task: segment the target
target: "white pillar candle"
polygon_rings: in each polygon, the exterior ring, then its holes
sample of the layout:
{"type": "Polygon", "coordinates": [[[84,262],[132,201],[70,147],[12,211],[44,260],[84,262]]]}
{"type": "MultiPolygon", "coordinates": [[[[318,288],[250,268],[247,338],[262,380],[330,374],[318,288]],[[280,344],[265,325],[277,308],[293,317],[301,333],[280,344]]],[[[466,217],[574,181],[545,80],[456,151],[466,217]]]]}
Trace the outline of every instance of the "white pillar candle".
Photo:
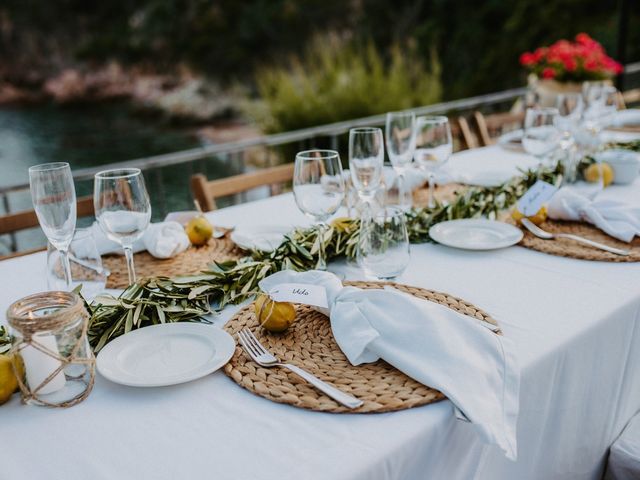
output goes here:
{"type": "MultiPolygon", "coordinates": [[[[19,351],[24,362],[27,382],[31,391],[33,391],[50,375],[63,364],[59,360],[37,349],[30,345],[27,345],[19,351]]],[[[62,370],[36,393],[36,395],[53,393],[61,389],[65,386],[66,380],[62,370]]],[[[33,336],[33,341],[55,354],[59,353],[55,335],[39,334],[33,336]]]]}

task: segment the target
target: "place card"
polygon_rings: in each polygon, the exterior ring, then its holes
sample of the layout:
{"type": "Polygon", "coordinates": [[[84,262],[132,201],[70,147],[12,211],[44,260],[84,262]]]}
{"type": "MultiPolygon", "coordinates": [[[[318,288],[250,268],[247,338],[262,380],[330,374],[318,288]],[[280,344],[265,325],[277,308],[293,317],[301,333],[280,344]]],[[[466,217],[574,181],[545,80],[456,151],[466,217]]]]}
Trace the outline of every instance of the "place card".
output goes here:
{"type": "Polygon", "coordinates": [[[288,302],[301,304],[324,308],[328,308],[328,303],[326,289],[322,286],[310,284],[288,283],[283,283],[275,286],[267,293],[272,300],[279,302],[288,302]]]}
{"type": "Polygon", "coordinates": [[[540,209],[544,203],[548,202],[558,189],[553,185],[539,179],[517,202],[517,209],[525,216],[534,216],[540,209]]]}

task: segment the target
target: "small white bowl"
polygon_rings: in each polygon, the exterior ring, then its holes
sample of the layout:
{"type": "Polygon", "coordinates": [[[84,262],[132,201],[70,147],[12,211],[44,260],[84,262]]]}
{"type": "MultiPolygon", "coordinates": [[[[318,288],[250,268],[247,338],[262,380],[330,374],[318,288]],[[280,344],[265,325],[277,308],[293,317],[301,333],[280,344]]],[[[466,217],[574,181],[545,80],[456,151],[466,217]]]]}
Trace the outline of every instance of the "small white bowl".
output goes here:
{"type": "Polygon", "coordinates": [[[614,184],[631,184],[640,174],[640,155],[632,151],[621,149],[612,149],[596,154],[599,161],[608,163],[614,171],[614,184]]]}

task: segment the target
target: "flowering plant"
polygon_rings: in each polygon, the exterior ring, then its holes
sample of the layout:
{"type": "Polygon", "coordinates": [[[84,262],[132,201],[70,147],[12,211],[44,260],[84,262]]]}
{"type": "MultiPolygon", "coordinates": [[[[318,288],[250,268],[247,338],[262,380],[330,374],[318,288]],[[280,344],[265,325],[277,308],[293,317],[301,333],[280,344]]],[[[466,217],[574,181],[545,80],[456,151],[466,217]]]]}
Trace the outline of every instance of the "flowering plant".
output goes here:
{"type": "Polygon", "coordinates": [[[548,47],[541,47],[532,52],[525,52],[520,57],[520,63],[539,78],[548,79],[553,79],[560,82],[578,82],[608,79],[622,72],[623,66],[607,55],[602,45],[585,33],[580,33],[575,38],[575,42],[560,40],[548,47]]]}

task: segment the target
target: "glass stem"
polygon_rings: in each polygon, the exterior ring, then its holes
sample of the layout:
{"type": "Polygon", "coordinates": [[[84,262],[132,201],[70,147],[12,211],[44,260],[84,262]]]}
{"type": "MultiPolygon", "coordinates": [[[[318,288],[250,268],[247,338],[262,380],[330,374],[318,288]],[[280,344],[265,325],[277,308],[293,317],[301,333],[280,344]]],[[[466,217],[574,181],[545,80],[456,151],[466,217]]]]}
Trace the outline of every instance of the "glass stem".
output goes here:
{"type": "Polygon", "coordinates": [[[404,172],[400,172],[397,177],[398,187],[398,203],[400,207],[404,210],[408,209],[411,205],[410,196],[410,192],[407,191],[406,183],[405,174],[404,172]]]}
{"type": "Polygon", "coordinates": [[[132,246],[124,246],[124,250],[127,266],[129,285],[130,285],[136,282],[136,278],[134,264],[132,246]]]}
{"type": "Polygon", "coordinates": [[[318,256],[318,261],[316,265],[316,269],[325,271],[327,269],[326,256],[324,244],[324,240],[325,224],[323,223],[317,223],[317,235],[319,243],[318,256]]]}
{"type": "Polygon", "coordinates": [[[63,271],[66,288],[71,291],[72,281],[72,276],[70,263],[68,249],[60,250],[60,252],[62,261],[63,271]]]}
{"type": "Polygon", "coordinates": [[[435,177],[433,173],[429,173],[428,182],[429,183],[428,208],[435,208],[435,198],[434,194],[435,184],[435,177]]]}

